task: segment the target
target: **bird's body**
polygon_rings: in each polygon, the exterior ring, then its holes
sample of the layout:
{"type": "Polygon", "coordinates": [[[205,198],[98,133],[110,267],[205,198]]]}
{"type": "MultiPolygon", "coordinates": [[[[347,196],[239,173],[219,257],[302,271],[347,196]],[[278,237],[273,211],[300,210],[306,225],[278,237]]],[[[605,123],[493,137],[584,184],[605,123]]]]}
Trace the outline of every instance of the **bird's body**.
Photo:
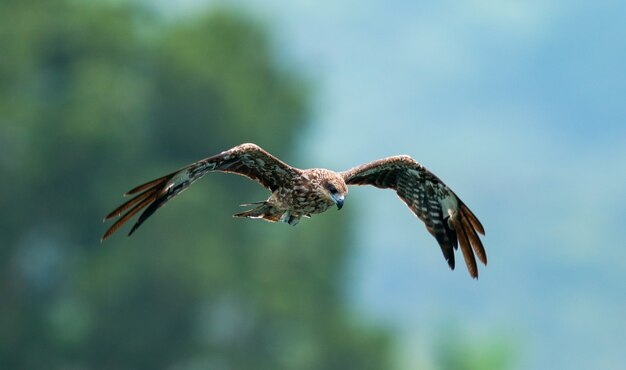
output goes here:
{"type": "Polygon", "coordinates": [[[454,268],[454,250],[460,245],[471,276],[477,277],[477,268],[474,253],[486,265],[486,254],[477,233],[484,234],[484,229],[476,217],[454,193],[432,173],[408,156],[395,156],[368,163],[343,172],[339,172],[318,168],[304,170],[289,166],[254,144],[242,144],[217,155],[198,161],[172,173],[139,186],[126,193],[135,196],[105,217],[105,221],[115,217],[120,217],[103,235],[102,240],[107,238],[139,211],[144,210],[131,230],[129,236],[151,215],[161,206],[208,172],[217,171],[233,173],[247,177],[258,182],[272,192],[265,201],[246,204],[255,208],[233,215],[237,217],[259,218],[272,222],[280,221],[295,225],[304,217],[324,212],[335,205],[340,209],[348,192],[348,185],[370,185],[380,188],[390,188],[396,191],[401,200],[425,223],[427,229],[437,240],[450,267],[454,268]]]}
{"type": "Polygon", "coordinates": [[[294,178],[289,187],[280,187],[274,191],[266,201],[248,205],[260,205],[254,209],[234,215],[236,217],[261,218],[271,222],[282,221],[295,226],[301,218],[324,212],[336,204],[341,207],[347,188],[343,179],[330,170],[322,169],[299,170],[299,175],[294,178]],[[331,196],[327,196],[328,186],[334,183],[337,188],[345,189],[342,194],[335,199],[331,196]]]}

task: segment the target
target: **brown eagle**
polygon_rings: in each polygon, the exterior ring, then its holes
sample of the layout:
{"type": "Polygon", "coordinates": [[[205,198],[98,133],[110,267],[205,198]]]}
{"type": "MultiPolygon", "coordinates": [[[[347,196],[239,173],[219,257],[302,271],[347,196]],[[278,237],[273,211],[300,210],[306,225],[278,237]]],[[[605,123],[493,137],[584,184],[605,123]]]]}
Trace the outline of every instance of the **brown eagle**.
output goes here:
{"type": "Polygon", "coordinates": [[[395,190],[398,196],[425,225],[427,230],[436,238],[451,269],[455,266],[454,250],[460,245],[469,273],[475,279],[478,275],[474,253],[483,264],[487,263],[486,254],[478,233],[484,235],[484,229],[478,219],[451,189],[427,169],[408,156],[402,155],[389,157],[358,166],[343,172],[339,172],[318,168],[302,170],[288,165],[256,145],[248,143],[240,145],[216,155],[193,163],[174,172],[136,187],[124,194],[135,196],[105,216],[104,221],[120,217],[102,236],[103,241],[138,212],[145,209],[129,232],[129,236],[149,217],[159,208],[209,171],[220,171],[242,175],[258,182],[272,192],[267,200],[242,206],[257,206],[252,209],[234,215],[234,217],[259,218],[272,222],[282,221],[295,226],[301,218],[324,212],[334,205],[341,209],[348,191],[347,185],[370,185],[380,188],[389,188],[395,190]]]}

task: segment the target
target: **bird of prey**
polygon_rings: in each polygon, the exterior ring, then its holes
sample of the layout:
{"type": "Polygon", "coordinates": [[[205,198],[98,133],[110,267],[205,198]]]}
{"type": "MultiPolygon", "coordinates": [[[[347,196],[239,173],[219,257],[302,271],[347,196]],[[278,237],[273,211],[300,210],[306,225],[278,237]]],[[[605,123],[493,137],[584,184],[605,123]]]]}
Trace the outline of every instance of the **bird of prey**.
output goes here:
{"type": "Polygon", "coordinates": [[[324,212],[333,206],[341,209],[348,191],[348,185],[371,185],[376,187],[393,189],[398,196],[425,225],[427,230],[435,237],[451,269],[455,266],[454,249],[460,247],[470,274],[475,279],[478,275],[475,256],[486,266],[487,260],[484,248],[478,234],[484,235],[484,229],[478,219],[453,191],[436,176],[409,156],[403,155],[393,156],[367,163],[342,172],[318,168],[302,170],[288,165],[254,144],[246,143],[188,165],[174,172],[131,189],[124,196],[135,196],[105,216],[104,221],[120,217],[102,236],[102,240],[106,239],[138,212],[145,209],[129,232],[129,236],[149,217],[159,208],[208,172],[218,171],[242,175],[258,182],[270,191],[271,195],[266,200],[242,205],[255,207],[233,217],[258,218],[272,222],[281,221],[295,226],[301,218],[324,212]]]}

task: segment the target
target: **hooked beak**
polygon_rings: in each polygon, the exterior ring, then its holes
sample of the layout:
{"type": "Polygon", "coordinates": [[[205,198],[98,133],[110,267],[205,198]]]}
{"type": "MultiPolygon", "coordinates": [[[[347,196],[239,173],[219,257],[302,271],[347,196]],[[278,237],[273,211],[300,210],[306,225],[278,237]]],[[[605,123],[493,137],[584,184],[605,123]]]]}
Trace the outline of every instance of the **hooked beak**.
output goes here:
{"type": "Polygon", "coordinates": [[[344,196],[339,194],[330,195],[337,206],[338,210],[339,210],[343,207],[344,201],[344,196]]]}

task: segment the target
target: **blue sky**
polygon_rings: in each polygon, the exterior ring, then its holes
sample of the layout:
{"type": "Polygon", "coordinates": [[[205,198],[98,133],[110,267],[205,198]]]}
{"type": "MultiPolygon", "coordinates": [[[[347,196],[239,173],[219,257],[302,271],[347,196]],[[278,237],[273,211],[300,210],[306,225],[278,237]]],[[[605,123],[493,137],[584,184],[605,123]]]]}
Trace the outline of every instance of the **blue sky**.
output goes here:
{"type": "MultiPolygon", "coordinates": [[[[353,232],[359,250],[352,267],[350,295],[354,308],[367,318],[389,324],[399,332],[406,367],[432,365],[438,332],[451,326],[467,341],[500,340],[518,344],[518,369],[572,368],[623,368],[626,361],[626,227],[626,3],[615,1],[586,2],[572,1],[332,1],[253,0],[234,2],[269,25],[287,61],[307,73],[316,86],[314,117],[310,130],[302,134],[303,152],[300,166],[322,166],[338,170],[392,154],[409,154],[444,179],[479,216],[488,231],[484,241],[490,262],[477,281],[472,281],[462,265],[450,273],[435,242],[393,193],[367,188],[352,189],[346,206],[358,210],[353,232]]],[[[233,2],[188,0],[177,3],[180,10],[233,2]]]]}

